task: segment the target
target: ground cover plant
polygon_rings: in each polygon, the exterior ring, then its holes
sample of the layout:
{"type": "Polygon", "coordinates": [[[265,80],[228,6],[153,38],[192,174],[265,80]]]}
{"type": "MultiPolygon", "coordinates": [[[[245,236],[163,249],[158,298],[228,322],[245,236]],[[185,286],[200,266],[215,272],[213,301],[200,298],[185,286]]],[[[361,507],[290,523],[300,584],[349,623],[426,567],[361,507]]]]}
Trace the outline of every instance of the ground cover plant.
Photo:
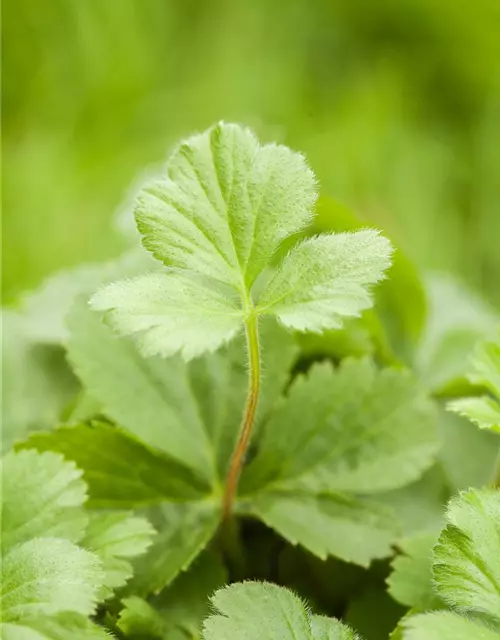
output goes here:
{"type": "Polygon", "coordinates": [[[221,123],[178,144],[163,169],[140,186],[131,206],[139,232],[130,236],[130,250],[115,262],[81,267],[56,275],[4,316],[4,406],[2,484],[2,637],[7,640],[75,638],[190,639],[423,639],[500,638],[500,440],[500,343],[497,316],[486,304],[449,278],[422,279],[408,259],[387,238],[323,194],[304,157],[283,146],[262,143],[244,126],[221,123]]]}

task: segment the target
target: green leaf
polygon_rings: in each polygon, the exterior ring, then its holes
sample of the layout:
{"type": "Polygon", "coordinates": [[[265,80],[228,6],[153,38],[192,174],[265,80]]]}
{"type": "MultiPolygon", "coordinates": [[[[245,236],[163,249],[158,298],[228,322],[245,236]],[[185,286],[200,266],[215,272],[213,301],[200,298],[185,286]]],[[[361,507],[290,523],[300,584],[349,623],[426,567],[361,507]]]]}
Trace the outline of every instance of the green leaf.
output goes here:
{"type": "Polygon", "coordinates": [[[399,487],[417,478],[431,465],[439,444],[436,433],[435,412],[432,404],[409,373],[393,369],[377,370],[372,362],[366,360],[345,360],[337,371],[328,363],[314,365],[307,376],[297,377],[287,397],[274,412],[266,426],[255,460],[250,463],[242,478],[242,494],[248,494],[268,489],[305,490],[313,492],[352,491],[362,493],[372,493],[399,487]]]}
{"type": "Polygon", "coordinates": [[[479,491],[472,490],[461,494],[449,503],[446,517],[448,524],[441,534],[434,555],[433,573],[439,595],[448,603],[456,609],[467,612],[472,611],[486,614],[493,620],[500,621],[500,491],[493,489],[484,489],[479,491]]]}
{"type": "Polygon", "coordinates": [[[55,451],[74,461],[83,472],[85,480],[89,488],[89,506],[96,508],[107,508],[120,509],[151,505],[163,500],[181,501],[198,499],[206,495],[209,490],[208,485],[200,480],[193,472],[180,463],[159,451],[149,448],[123,430],[105,423],[96,422],[91,425],[84,424],[71,427],[61,427],[51,432],[40,432],[33,435],[19,447],[45,451],[55,451]]]}
{"type": "MultiPolygon", "coordinates": [[[[149,446],[162,450],[179,461],[178,465],[189,466],[200,478],[199,482],[217,484],[226,474],[226,470],[237,436],[247,389],[244,339],[236,340],[226,349],[187,364],[176,356],[166,360],[158,358],[145,359],[128,339],[118,339],[86,305],[77,304],[70,315],[69,322],[71,333],[68,347],[70,360],[89,393],[102,405],[104,413],[149,446]]],[[[259,406],[259,417],[264,419],[287,383],[289,372],[297,350],[291,337],[272,320],[262,322],[263,374],[265,383],[259,406]]]]}
{"type": "Polygon", "coordinates": [[[344,621],[361,634],[368,640],[386,640],[404,613],[405,609],[396,603],[388,594],[383,585],[379,583],[370,586],[369,579],[365,579],[365,587],[351,598],[343,617],[344,621]]]}
{"type": "Polygon", "coordinates": [[[449,403],[448,408],[473,421],[482,429],[488,429],[500,433],[500,332],[497,341],[481,343],[476,350],[473,362],[474,372],[468,375],[468,379],[472,384],[484,387],[493,395],[494,399],[488,396],[463,398],[449,403]]]}
{"type": "Polygon", "coordinates": [[[132,565],[127,560],[143,554],[150,547],[155,531],[147,519],[140,517],[134,516],[127,512],[113,512],[109,513],[93,513],[81,544],[85,547],[92,550],[98,555],[102,562],[104,572],[103,589],[103,599],[111,596],[114,589],[123,586],[133,574],[132,565]]]}
{"type": "Polygon", "coordinates": [[[136,220],[144,245],[168,269],[129,281],[108,285],[92,297],[91,305],[105,314],[112,327],[121,335],[134,336],[141,351],[147,355],[171,355],[178,352],[187,360],[217,348],[231,339],[249,316],[275,314],[286,327],[317,331],[341,326],[341,316],[355,316],[372,304],[367,288],[380,280],[389,264],[390,243],[371,230],[348,234],[328,235],[304,241],[286,256],[254,308],[255,283],[285,240],[305,227],[309,221],[316,197],[314,176],[300,155],[282,146],[272,145],[261,146],[250,131],[237,125],[220,123],[204,133],[190,138],[179,145],[168,161],[164,177],[148,181],[137,195],[135,207],[136,220]]]}
{"type": "Polygon", "coordinates": [[[3,622],[23,622],[35,617],[71,611],[85,615],[92,613],[96,604],[97,592],[102,576],[100,562],[95,555],[76,546],[68,540],[52,538],[34,538],[12,548],[3,559],[1,597],[3,622]]]}
{"type": "Polygon", "coordinates": [[[434,613],[423,614],[408,617],[403,624],[404,631],[403,636],[403,640],[499,640],[500,634],[495,631],[484,626],[479,623],[450,612],[432,612],[434,613]]]}
{"type": "Polygon", "coordinates": [[[22,317],[18,312],[2,311],[2,431],[1,435],[3,451],[7,450],[13,442],[22,438],[29,432],[36,429],[48,428],[58,421],[64,408],[74,397],[78,391],[78,382],[66,363],[63,350],[59,347],[35,344],[27,334],[22,317]]]}
{"type": "Polygon", "coordinates": [[[301,156],[282,146],[272,145],[261,146],[250,131],[237,125],[220,123],[202,134],[193,136],[179,145],[169,158],[164,175],[146,183],[137,195],[135,206],[136,221],[145,247],[169,268],[163,273],[104,288],[91,301],[96,308],[109,311],[108,320],[122,335],[140,334],[139,344],[147,354],[172,354],[180,350],[187,360],[207,350],[213,350],[231,338],[241,325],[248,306],[251,287],[285,238],[298,231],[309,221],[316,196],[314,177],[301,156]],[[236,296],[238,303],[229,302],[232,296],[236,296]]]}
{"type": "Polygon", "coordinates": [[[214,535],[218,526],[220,517],[219,506],[214,502],[205,501],[177,505],[165,503],[149,513],[149,517],[158,532],[146,554],[137,559],[134,564],[134,577],[129,584],[130,592],[136,595],[142,596],[152,593],[157,594],[174,580],[179,573],[187,569],[193,561],[208,544],[214,535]]]}
{"type": "Polygon", "coordinates": [[[364,230],[359,232],[320,236],[305,240],[292,249],[268,284],[259,301],[258,310],[262,313],[274,313],[285,326],[302,331],[320,332],[325,329],[342,327],[342,317],[358,316],[361,311],[371,306],[372,302],[367,287],[379,281],[390,264],[391,247],[387,239],[372,230],[364,230]]]}
{"type": "Polygon", "coordinates": [[[135,336],[135,341],[140,351],[146,356],[158,356],[167,357],[179,352],[185,360],[190,360],[208,351],[214,351],[227,342],[243,327],[243,313],[238,307],[237,301],[232,300],[203,277],[187,277],[182,272],[173,272],[148,274],[133,279],[108,285],[92,297],[92,307],[99,311],[106,311],[105,318],[119,334],[135,336]]]}
{"type": "Polygon", "coordinates": [[[389,593],[396,601],[416,611],[424,611],[442,607],[441,601],[433,589],[432,576],[433,547],[436,542],[436,536],[432,533],[421,533],[411,537],[403,539],[398,545],[400,553],[392,562],[392,572],[387,580],[389,593]]]}
{"type": "Polygon", "coordinates": [[[478,340],[484,339],[484,335],[492,335],[496,331],[499,321],[498,315],[478,296],[449,276],[433,274],[426,282],[429,312],[427,321],[415,360],[415,368],[424,384],[435,392],[446,393],[459,383],[463,386],[469,365],[469,361],[478,340]]]}
{"type": "Polygon", "coordinates": [[[227,578],[226,572],[220,560],[213,554],[203,553],[187,571],[179,575],[170,586],[158,595],[146,601],[136,596],[125,598],[123,602],[125,606],[119,616],[118,627],[129,637],[139,637],[145,635],[163,638],[174,638],[176,633],[181,637],[198,638],[200,633],[202,621],[209,613],[209,596],[226,582],[227,578]]]}
{"type": "Polygon", "coordinates": [[[469,421],[442,408],[439,412],[438,424],[440,436],[443,442],[443,446],[439,453],[439,458],[449,486],[452,492],[485,485],[490,483],[494,473],[499,447],[498,435],[488,430],[481,430],[473,428],[469,421]]]}
{"type": "Polygon", "coordinates": [[[318,616],[312,616],[304,603],[288,589],[269,583],[246,582],[234,584],[216,592],[211,601],[218,613],[211,616],[204,623],[203,640],[273,640],[277,637],[281,640],[357,640],[357,635],[339,621],[318,616]]]}
{"type": "Polygon", "coordinates": [[[2,624],[1,630],[2,634],[1,636],[2,640],[67,640],[69,637],[72,640],[108,640],[112,637],[107,634],[104,630],[91,622],[85,617],[78,614],[63,613],[55,616],[47,617],[41,617],[20,623],[11,624],[11,623],[2,624]]]}
{"type": "Polygon", "coordinates": [[[63,537],[76,542],[82,537],[82,533],[87,523],[87,517],[82,507],[86,499],[86,486],[81,478],[82,474],[73,463],[64,461],[61,456],[53,453],[40,454],[34,451],[22,451],[17,453],[11,452],[5,456],[2,462],[2,548],[4,553],[19,544],[40,536],[55,537],[63,537]]]}
{"type": "Polygon", "coordinates": [[[394,514],[389,509],[369,500],[339,495],[266,494],[253,500],[251,511],[293,544],[300,544],[318,557],[325,559],[329,554],[347,561],[367,567],[374,558],[382,558],[390,555],[391,545],[397,536],[397,528],[394,514]]]}
{"type": "Polygon", "coordinates": [[[76,299],[83,294],[90,294],[104,283],[122,277],[130,277],[156,266],[155,262],[148,253],[143,250],[134,249],[111,261],[102,263],[79,266],[58,272],[46,279],[37,290],[22,295],[20,303],[21,322],[24,330],[31,340],[39,343],[60,344],[66,341],[68,334],[65,322],[67,315],[76,299]]]}

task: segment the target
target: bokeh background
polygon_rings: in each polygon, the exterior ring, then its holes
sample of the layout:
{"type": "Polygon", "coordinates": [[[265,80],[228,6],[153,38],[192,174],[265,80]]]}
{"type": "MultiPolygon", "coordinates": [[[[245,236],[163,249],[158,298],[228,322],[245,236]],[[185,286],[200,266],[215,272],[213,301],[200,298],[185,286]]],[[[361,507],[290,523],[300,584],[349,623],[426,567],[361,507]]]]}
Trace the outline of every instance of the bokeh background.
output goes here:
{"type": "Polygon", "coordinates": [[[278,140],[304,152],[321,181],[321,189],[386,230],[421,268],[452,270],[497,305],[500,301],[500,6],[497,0],[285,0],[3,0],[3,293],[5,304],[14,303],[20,291],[35,287],[50,273],[62,267],[118,255],[124,242],[116,231],[116,218],[130,185],[145,168],[161,162],[175,139],[221,119],[241,121],[253,127],[261,138],[278,140]]]}

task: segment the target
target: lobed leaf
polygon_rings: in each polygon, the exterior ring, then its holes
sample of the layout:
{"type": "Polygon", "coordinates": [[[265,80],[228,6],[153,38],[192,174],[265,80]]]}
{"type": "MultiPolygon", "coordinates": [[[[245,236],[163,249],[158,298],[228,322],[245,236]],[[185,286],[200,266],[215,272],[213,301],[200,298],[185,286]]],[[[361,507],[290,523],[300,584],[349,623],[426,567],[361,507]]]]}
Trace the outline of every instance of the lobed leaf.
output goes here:
{"type": "Polygon", "coordinates": [[[391,545],[397,536],[398,531],[395,516],[391,510],[373,501],[342,495],[308,495],[277,493],[268,493],[256,498],[252,503],[251,511],[291,543],[301,545],[315,555],[323,559],[331,555],[346,561],[367,567],[373,559],[387,557],[391,551],[391,545]]]}
{"type": "Polygon", "coordinates": [[[34,451],[9,452],[2,461],[2,496],[1,509],[2,531],[2,549],[4,554],[17,545],[38,537],[62,537],[76,542],[81,538],[88,519],[82,507],[86,499],[86,486],[81,477],[82,473],[73,463],[64,461],[60,455],[48,452],[41,454],[34,451]]]}
{"type": "Polygon", "coordinates": [[[495,621],[500,621],[500,491],[493,489],[482,489],[462,493],[448,504],[447,517],[448,524],[441,534],[434,553],[433,573],[439,595],[454,608],[466,612],[470,611],[485,614],[495,621]]]}
{"type": "Polygon", "coordinates": [[[404,631],[402,636],[403,640],[499,640],[500,634],[494,630],[472,620],[463,617],[451,612],[434,612],[432,613],[423,614],[408,617],[403,624],[404,631]]]}
{"type": "Polygon", "coordinates": [[[337,620],[312,615],[302,601],[288,589],[269,583],[246,582],[233,584],[216,592],[211,601],[217,612],[204,622],[203,640],[273,640],[277,638],[281,640],[359,640],[355,633],[337,620]]]}
{"type": "Polygon", "coordinates": [[[279,489],[318,492],[349,491],[363,493],[373,493],[400,487],[417,478],[431,465],[439,446],[436,430],[435,411],[425,393],[407,372],[393,369],[377,370],[372,362],[365,360],[345,360],[337,371],[328,363],[314,365],[307,377],[301,376],[295,380],[286,398],[272,415],[265,429],[256,458],[250,463],[242,478],[242,494],[279,489]]]}

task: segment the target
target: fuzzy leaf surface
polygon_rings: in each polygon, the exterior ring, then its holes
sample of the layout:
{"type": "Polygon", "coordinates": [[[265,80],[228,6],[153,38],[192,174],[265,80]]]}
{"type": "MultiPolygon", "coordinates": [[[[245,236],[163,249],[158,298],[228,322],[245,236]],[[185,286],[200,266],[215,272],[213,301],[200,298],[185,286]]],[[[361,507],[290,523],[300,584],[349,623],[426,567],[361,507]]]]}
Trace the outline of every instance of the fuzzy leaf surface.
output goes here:
{"type": "Polygon", "coordinates": [[[72,640],[110,640],[112,637],[101,628],[94,624],[86,617],[79,614],[69,613],[63,613],[54,616],[46,617],[40,617],[19,623],[14,624],[10,623],[3,624],[1,630],[2,634],[1,636],[2,640],[67,640],[69,637],[72,640]]]}
{"type": "Polygon", "coordinates": [[[81,545],[95,552],[101,560],[104,572],[102,595],[103,599],[111,596],[114,589],[123,586],[133,574],[133,569],[129,559],[142,555],[151,546],[155,531],[149,521],[145,518],[132,515],[128,512],[93,513],[81,545]]]}
{"type": "Polygon", "coordinates": [[[430,466],[439,447],[433,406],[418,384],[407,372],[390,369],[379,371],[369,359],[355,360],[348,359],[336,370],[328,363],[314,365],[307,376],[301,376],[295,380],[287,396],[281,403],[267,424],[255,460],[250,463],[242,478],[242,493],[251,493],[270,489],[303,490],[315,492],[349,491],[361,493],[373,493],[400,487],[417,478],[430,466]]]}
{"type": "Polygon", "coordinates": [[[433,573],[439,595],[448,603],[456,609],[466,612],[470,611],[485,614],[495,621],[500,621],[500,491],[493,489],[484,489],[479,491],[472,490],[461,494],[448,504],[447,517],[448,524],[441,534],[434,552],[433,573]]]}
{"type": "Polygon", "coordinates": [[[102,576],[100,563],[97,556],[76,546],[68,540],[47,537],[32,539],[17,545],[9,551],[3,559],[1,597],[3,622],[25,621],[39,616],[50,615],[67,611],[88,615],[93,612],[96,602],[98,589],[102,576]]]}
{"type": "Polygon", "coordinates": [[[91,300],[94,307],[107,313],[108,320],[121,335],[136,335],[143,353],[169,355],[180,351],[186,359],[214,350],[230,339],[242,324],[247,309],[251,287],[285,238],[298,231],[309,221],[316,196],[315,179],[301,155],[282,146],[270,145],[261,146],[250,130],[233,124],[220,123],[207,131],[181,142],[169,158],[163,175],[144,184],[136,198],[135,215],[144,246],[168,268],[160,274],[147,275],[138,279],[105,287],[91,300]]]}
{"type": "Polygon", "coordinates": [[[244,582],[231,585],[216,592],[212,599],[212,603],[217,612],[204,622],[203,640],[273,640],[277,637],[281,640],[358,640],[356,634],[346,626],[336,620],[312,615],[303,602],[292,592],[287,589],[270,583],[244,582]]]}
{"type": "Polygon", "coordinates": [[[422,614],[408,617],[403,624],[403,640],[499,640],[500,634],[493,630],[474,621],[450,612],[432,612],[434,613],[422,614]]]}
{"type": "Polygon", "coordinates": [[[6,552],[15,546],[41,536],[48,537],[63,537],[75,542],[80,539],[88,519],[82,507],[86,499],[86,486],[82,479],[82,473],[73,463],[65,461],[60,455],[48,452],[41,454],[34,451],[22,451],[8,453],[2,461],[2,551],[6,552]]]}
{"type": "Polygon", "coordinates": [[[359,316],[361,311],[372,305],[368,287],[380,281],[390,264],[391,247],[389,241],[373,230],[368,229],[353,233],[323,235],[305,240],[290,251],[263,293],[258,307],[261,312],[275,314],[285,326],[302,331],[320,332],[325,329],[341,328],[343,317],[359,316]]]}

